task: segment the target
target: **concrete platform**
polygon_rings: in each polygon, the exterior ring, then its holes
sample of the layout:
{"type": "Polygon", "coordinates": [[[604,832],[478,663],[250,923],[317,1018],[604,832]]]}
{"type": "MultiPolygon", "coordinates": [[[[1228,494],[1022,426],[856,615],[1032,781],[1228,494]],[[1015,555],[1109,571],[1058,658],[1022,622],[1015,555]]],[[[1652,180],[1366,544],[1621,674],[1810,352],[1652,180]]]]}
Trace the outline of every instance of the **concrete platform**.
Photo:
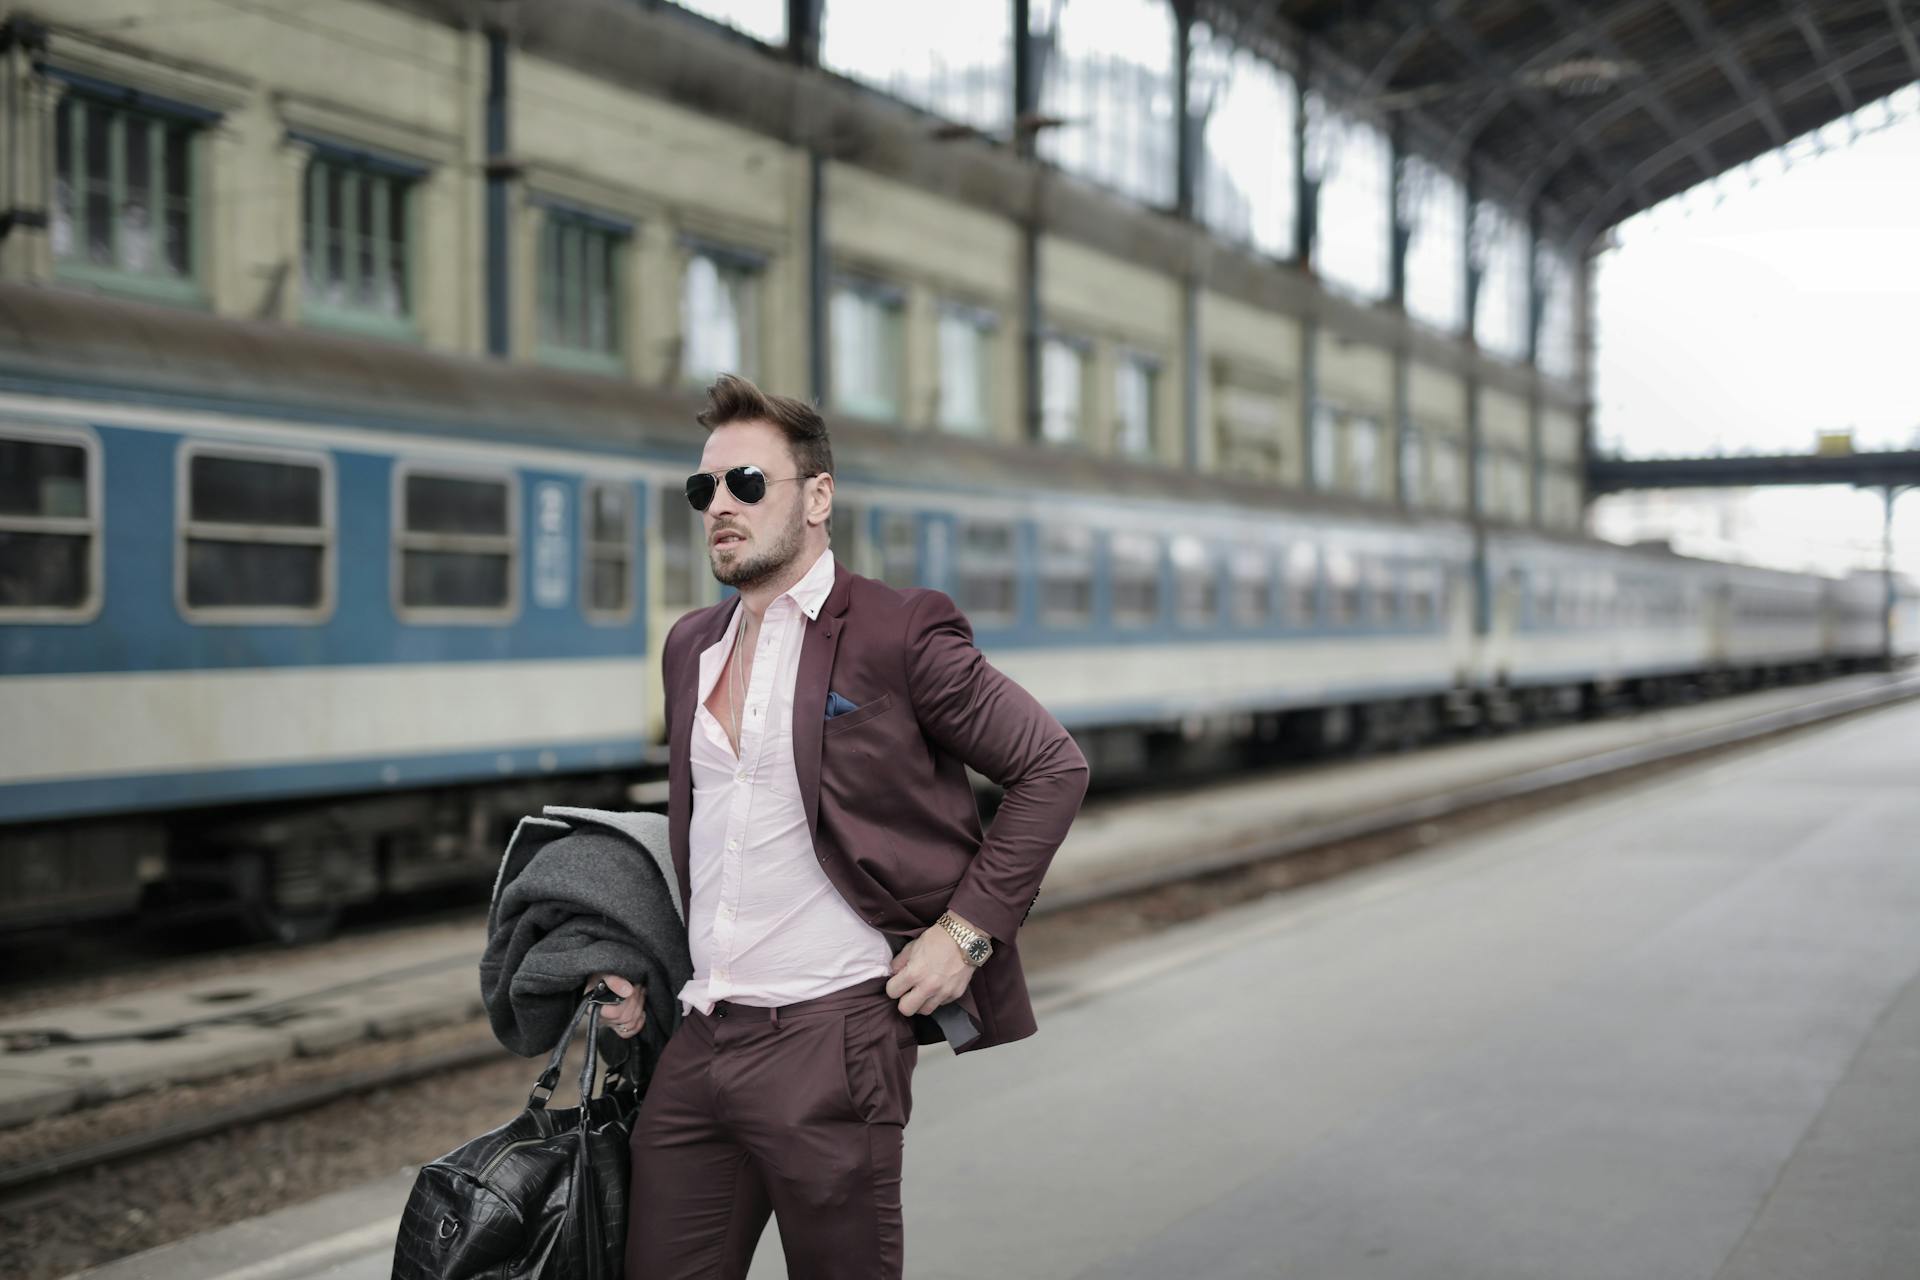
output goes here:
{"type": "MultiPolygon", "coordinates": [[[[1910,1280],[1920,1273],[1920,762],[1920,706],[1900,706],[1346,878],[1181,927],[1047,978],[1039,1037],[966,1059],[928,1053],[918,1074],[906,1176],[910,1277],[1337,1277],[1361,1280],[1772,1280],[1910,1280]]],[[[89,1273],[93,1280],[368,1280],[385,1275],[404,1176],[276,1216],[253,1254],[239,1248],[252,1223],[89,1273]]],[[[755,1259],[754,1280],[783,1274],[771,1231],[755,1259]]]]}

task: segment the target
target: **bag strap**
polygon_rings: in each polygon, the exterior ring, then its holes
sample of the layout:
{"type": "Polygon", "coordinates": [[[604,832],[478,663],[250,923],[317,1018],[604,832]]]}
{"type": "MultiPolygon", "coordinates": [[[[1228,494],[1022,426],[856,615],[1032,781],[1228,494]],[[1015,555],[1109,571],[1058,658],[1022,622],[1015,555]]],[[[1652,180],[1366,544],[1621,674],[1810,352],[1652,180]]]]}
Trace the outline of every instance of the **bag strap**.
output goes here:
{"type": "Polygon", "coordinates": [[[617,1004],[622,1000],[601,981],[584,996],[529,1096],[528,1109],[543,1110],[557,1085],[564,1058],[583,1017],[589,1019],[585,1057],[580,1078],[580,1094],[582,1102],[582,1123],[585,1122],[585,1103],[592,1095],[598,1063],[597,1042],[601,1019],[597,1016],[600,1006],[617,1004]]]}

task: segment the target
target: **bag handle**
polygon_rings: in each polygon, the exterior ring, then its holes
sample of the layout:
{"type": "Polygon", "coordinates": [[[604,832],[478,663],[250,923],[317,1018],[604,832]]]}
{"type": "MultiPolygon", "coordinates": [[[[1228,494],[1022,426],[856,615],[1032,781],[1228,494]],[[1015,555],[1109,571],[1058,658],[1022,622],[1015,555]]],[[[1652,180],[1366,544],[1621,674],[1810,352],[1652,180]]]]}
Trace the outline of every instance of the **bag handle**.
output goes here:
{"type": "Polygon", "coordinates": [[[534,1110],[544,1109],[558,1083],[563,1060],[583,1017],[589,1019],[585,1057],[580,1078],[580,1095],[582,1103],[582,1123],[585,1123],[585,1103],[591,1097],[598,1065],[597,1042],[601,1020],[598,1016],[599,1007],[620,1003],[622,998],[611,991],[604,982],[599,982],[582,1000],[529,1096],[528,1108],[534,1110]]]}

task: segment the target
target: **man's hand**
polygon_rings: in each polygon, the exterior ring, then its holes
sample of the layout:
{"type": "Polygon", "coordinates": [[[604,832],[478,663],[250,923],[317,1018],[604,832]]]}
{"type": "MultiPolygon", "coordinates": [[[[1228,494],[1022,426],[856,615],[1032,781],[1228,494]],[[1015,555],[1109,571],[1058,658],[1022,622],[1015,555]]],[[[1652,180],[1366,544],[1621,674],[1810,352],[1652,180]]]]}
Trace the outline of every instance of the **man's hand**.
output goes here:
{"type": "Polygon", "coordinates": [[[614,974],[602,973],[590,978],[585,987],[590,992],[597,983],[604,981],[610,990],[623,998],[621,1003],[601,1006],[598,1017],[622,1038],[630,1038],[638,1033],[645,1021],[645,988],[614,974]]]}
{"type": "Polygon", "coordinates": [[[945,929],[936,926],[927,929],[893,958],[886,993],[897,1000],[900,1013],[906,1016],[930,1012],[957,999],[967,987],[975,971],[966,962],[958,943],[945,929]]]}

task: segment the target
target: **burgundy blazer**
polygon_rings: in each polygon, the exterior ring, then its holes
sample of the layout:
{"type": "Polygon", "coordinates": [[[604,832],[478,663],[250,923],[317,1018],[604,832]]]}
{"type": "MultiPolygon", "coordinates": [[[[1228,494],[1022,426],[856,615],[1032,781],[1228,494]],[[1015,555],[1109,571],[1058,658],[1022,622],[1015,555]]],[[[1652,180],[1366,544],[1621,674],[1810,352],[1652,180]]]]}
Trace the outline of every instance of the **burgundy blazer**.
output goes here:
{"type": "MultiPolygon", "coordinates": [[[[820,864],[834,887],[862,918],[886,934],[915,937],[949,908],[994,939],[994,950],[959,1001],[981,1033],[968,1050],[1023,1038],[1037,1029],[1014,939],[1087,789],[1088,765],[1070,735],[1033,697],[990,665],[972,642],[971,627],[948,595],[929,589],[896,590],[836,563],[834,584],[818,615],[806,626],[794,692],[792,740],[798,782],[820,864]],[[966,766],[1003,786],[1004,798],[989,829],[983,834],[966,766]],[[829,689],[855,703],[857,709],[825,719],[829,689]]],[[[663,652],[664,698],[669,737],[670,841],[683,901],[690,901],[689,828],[693,799],[689,744],[698,700],[698,655],[723,637],[739,597],[684,615],[670,631],[663,652]]],[[[931,1018],[914,1020],[922,1044],[942,1038],[931,1018]]]]}

